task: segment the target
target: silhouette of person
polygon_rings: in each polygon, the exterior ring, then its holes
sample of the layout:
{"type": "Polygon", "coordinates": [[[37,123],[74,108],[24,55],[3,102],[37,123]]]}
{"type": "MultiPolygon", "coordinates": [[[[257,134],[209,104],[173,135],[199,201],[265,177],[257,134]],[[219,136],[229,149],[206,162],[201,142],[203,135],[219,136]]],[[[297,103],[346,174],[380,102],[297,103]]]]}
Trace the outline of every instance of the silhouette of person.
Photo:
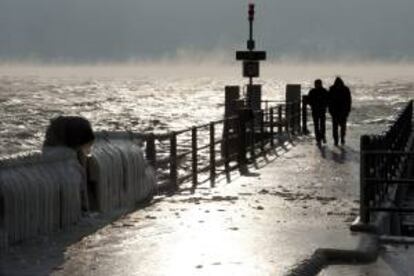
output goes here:
{"type": "Polygon", "coordinates": [[[326,119],[326,112],[328,104],[328,91],[324,88],[320,79],[314,80],[314,88],[309,91],[308,96],[308,102],[311,107],[312,112],[312,116],[314,124],[315,134],[316,141],[318,146],[321,146],[321,142],[326,143],[325,125],[326,119]]]}
{"type": "Polygon", "coordinates": [[[45,139],[43,145],[43,151],[51,147],[57,147],[61,146],[71,148],[76,152],[79,163],[85,170],[85,182],[83,187],[81,187],[81,195],[82,209],[88,212],[90,208],[88,194],[88,188],[86,182],[86,170],[87,156],[91,153],[91,148],[95,139],[95,136],[90,123],[88,120],[82,117],[74,116],[59,116],[59,117],[52,119],[46,131],[45,139]]]}
{"type": "Polygon", "coordinates": [[[347,122],[348,117],[351,110],[352,101],[350,89],[346,86],[341,78],[337,77],[333,85],[329,90],[329,104],[328,108],[332,118],[332,125],[333,137],[335,146],[338,146],[339,139],[338,134],[338,128],[340,128],[340,132],[341,144],[344,145],[345,141],[347,122]]]}

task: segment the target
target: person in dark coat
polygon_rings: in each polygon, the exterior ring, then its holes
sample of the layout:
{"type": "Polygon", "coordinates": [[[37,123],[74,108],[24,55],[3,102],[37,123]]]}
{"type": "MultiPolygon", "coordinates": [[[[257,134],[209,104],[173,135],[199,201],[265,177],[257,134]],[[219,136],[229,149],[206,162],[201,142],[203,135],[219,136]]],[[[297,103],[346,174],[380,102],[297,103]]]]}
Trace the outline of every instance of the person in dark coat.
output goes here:
{"type": "Polygon", "coordinates": [[[329,113],[331,114],[332,120],[333,139],[334,139],[335,146],[338,146],[339,139],[338,134],[338,128],[340,128],[340,134],[341,144],[344,145],[345,141],[347,122],[348,117],[351,110],[352,101],[350,89],[346,86],[341,78],[337,77],[335,80],[334,85],[330,87],[329,92],[329,113]]]}
{"type": "Polygon", "coordinates": [[[312,113],[313,123],[314,121],[315,136],[318,146],[320,146],[321,142],[326,143],[325,125],[326,119],[326,112],[328,104],[328,91],[324,88],[320,79],[316,79],[314,83],[314,88],[309,91],[308,96],[308,102],[311,107],[312,113]]]}

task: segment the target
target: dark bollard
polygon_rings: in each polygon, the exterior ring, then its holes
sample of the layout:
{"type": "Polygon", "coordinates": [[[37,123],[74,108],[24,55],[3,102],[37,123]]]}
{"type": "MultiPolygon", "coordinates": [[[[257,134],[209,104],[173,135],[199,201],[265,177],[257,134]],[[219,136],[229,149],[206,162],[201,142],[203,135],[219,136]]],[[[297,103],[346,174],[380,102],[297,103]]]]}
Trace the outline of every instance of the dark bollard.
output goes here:
{"type": "MultiPolygon", "coordinates": [[[[251,109],[241,109],[238,111],[239,119],[239,144],[238,157],[239,169],[241,174],[246,174],[247,172],[247,160],[246,156],[247,152],[247,146],[248,148],[246,136],[247,136],[246,126],[249,121],[254,121],[253,118],[253,114],[251,109]]],[[[254,135],[254,133],[251,134],[254,135]]]]}
{"type": "Polygon", "coordinates": [[[155,135],[152,133],[150,133],[146,138],[146,146],[145,150],[146,154],[146,157],[150,165],[154,168],[155,168],[156,162],[156,152],[155,139],[155,135]]]}
{"type": "Polygon", "coordinates": [[[292,134],[296,134],[296,133],[300,132],[300,125],[301,117],[300,113],[301,113],[300,107],[301,97],[301,86],[298,84],[290,84],[286,85],[286,105],[288,108],[288,112],[287,117],[289,121],[288,125],[292,134]]]}
{"type": "Polygon", "coordinates": [[[302,96],[302,131],[303,135],[308,135],[310,133],[307,127],[307,113],[308,97],[309,96],[306,95],[302,96]]]}
{"type": "Polygon", "coordinates": [[[237,100],[239,100],[240,96],[240,87],[238,86],[226,86],[225,89],[225,117],[229,117],[234,115],[237,114],[237,100]]]}

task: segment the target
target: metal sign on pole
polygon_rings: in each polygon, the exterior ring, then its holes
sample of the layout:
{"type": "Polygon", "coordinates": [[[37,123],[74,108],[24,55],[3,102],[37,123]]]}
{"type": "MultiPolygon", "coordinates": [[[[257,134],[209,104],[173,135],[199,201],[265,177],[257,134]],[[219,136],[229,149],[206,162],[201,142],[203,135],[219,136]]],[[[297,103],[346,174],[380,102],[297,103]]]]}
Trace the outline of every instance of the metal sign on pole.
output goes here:
{"type": "Polygon", "coordinates": [[[243,61],[243,76],[249,78],[249,85],[253,85],[253,78],[258,77],[260,72],[259,65],[259,61],[266,60],[266,51],[255,51],[255,41],[253,38],[253,26],[255,10],[255,4],[250,2],[248,9],[249,31],[249,38],[247,41],[247,51],[236,51],[236,60],[240,60],[243,61]]]}
{"type": "Polygon", "coordinates": [[[249,82],[247,86],[247,90],[246,101],[251,109],[256,110],[260,110],[261,90],[261,85],[253,85],[253,78],[256,78],[260,76],[260,60],[266,60],[266,51],[256,51],[255,48],[256,44],[253,38],[253,26],[255,11],[255,3],[249,3],[248,10],[249,32],[249,37],[247,41],[247,51],[236,51],[236,60],[239,60],[243,62],[243,77],[249,78],[249,82]],[[259,102],[256,101],[259,100],[259,102]]]}

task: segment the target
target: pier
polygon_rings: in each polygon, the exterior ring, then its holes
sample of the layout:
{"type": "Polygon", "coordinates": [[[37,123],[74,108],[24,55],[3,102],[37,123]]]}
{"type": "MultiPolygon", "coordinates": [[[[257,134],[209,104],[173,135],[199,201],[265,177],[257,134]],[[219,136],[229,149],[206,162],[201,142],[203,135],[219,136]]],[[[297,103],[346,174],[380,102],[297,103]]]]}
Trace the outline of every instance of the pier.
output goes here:
{"type": "MultiPolygon", "coordinates": [[[[360,215],[359,187],[352,184],[360,182],[359,169],[360,165],[359,141],[364,129],[352,129],[347,147],[337,148],[329,145],[322,151],[315,146],[312,137],[299,136],[283,143],[270,154],[257,157],[256,163],[248,164],[250,175],[241,176],[238,170],[231,171],[232,182],[227,184],[226,177],[218,177],[215,187],[211,187],[209,182],[199,184],[195,190],[178,190],[174,196],[163,195],[156,198],[157,203],[128,214],[100,229],[82,222],[77,231],[57,234],[57,242],[53,247],[42,248],[42,240],[25,245],[14,246],[2,264],[6,272],[19,259],[25,260],[26,265],[20,266],[15,275],[28,269],[52,272],[56,275],[94,273],[98,275],[130,275],[137,273],[152,275],[221,275],[232,273],[243,275],[315,275],[326,270],[332,275],[339,275],[343,272],[384,268],[388,274],[391,265],[380,258],[374,265],[356,266],[349,265],[351,260],[365,262],[377,260],[379,252],[376,241],[391,235],[369,231],[350,232],[349,227],[354,219],[360,215]],[[334,259],[321,259],[318,252],[333,252],[334,259]],[[42,259],[31,256],[32,252],[41,253],[42,259]],[[90,233],[79,242],[74,242],[84,233],[90,233]],[[347,265],[329,266],[342,263],[347,265]],[[294,274],[300,270],[303,274],[294,274]]],[[[89,218],[90,223],[103,223],[103,218],[89,218]]]]}
{"type": "Polygon", "coordinates": [[[98,131],[92,154],[82,168],[74,152],[66,148],[56,148],[4,157],[0,161],[0,275],[232,275],[356,275],[368,272],[379,276],[408,275],[414,268],[412,264],[414,237],[414,157],[413,100],[405,103],[383,131],[375,135],[368,133],[361,123],[350,126],[346,145],[334,146],[329,134],[332,127],[327,127],[328,144],[318,147],[308,128],[309,109],[306,96],[300,84],[286,84],[284,101],[262,97],[262,85],[253,82],[260,74],[260,62],[266,60],[266,52],[257,50],[253,36],[254,4],[248,4],[249,33],[246,50],[236,51],[235,59],[242,62],[242,75],[249,80],[246,85],[227,85],[222,88],[223,118],[209,122],[167,131],[154,129],[145,132],[123,131],[98,131]],[[83,201],[79,193],[82,189],[87,191],[88,208],[82,211],[83,201]]]}

